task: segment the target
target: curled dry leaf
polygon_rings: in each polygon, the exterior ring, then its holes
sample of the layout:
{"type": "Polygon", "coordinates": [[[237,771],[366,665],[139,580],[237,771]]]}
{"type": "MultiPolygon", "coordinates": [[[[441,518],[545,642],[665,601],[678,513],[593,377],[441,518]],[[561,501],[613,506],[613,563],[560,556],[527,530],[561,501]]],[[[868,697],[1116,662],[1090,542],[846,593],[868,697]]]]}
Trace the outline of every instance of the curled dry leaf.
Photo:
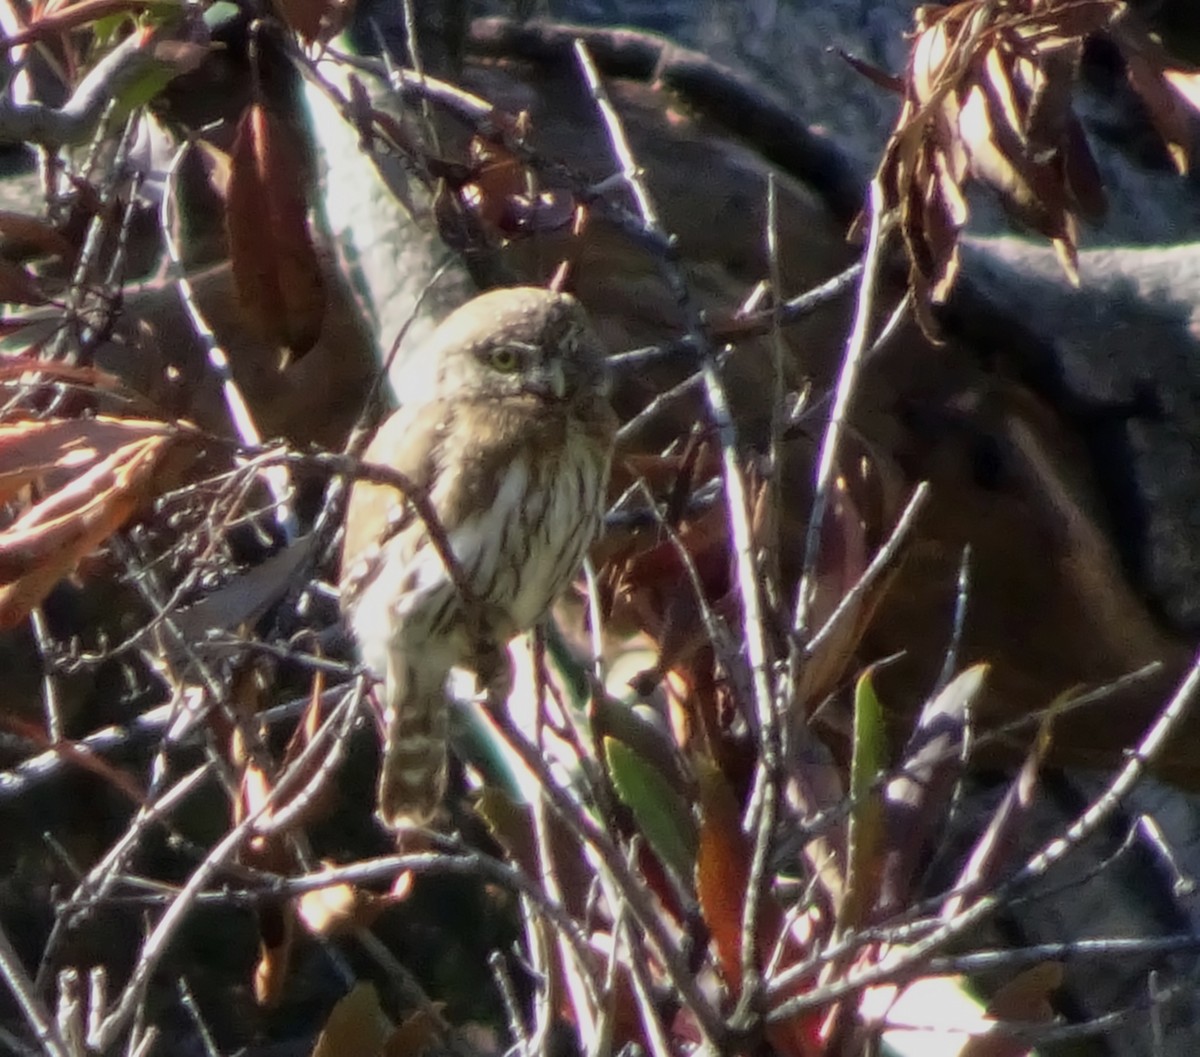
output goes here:
{"type": "Polygon", "coordinates": [[[261,1008],[271,1008],[277,1005],[283,997],[295,935],[295,916],[289,903],[263,906],[257,912],[259,932],[259,959],[254,971],[253,986],[256,1001],[261,1008]]]}
{"type": "Polygon", "coordinates": [[[468,208],[472,209],[485,229],[507,238],[559,230],[567,226],[574,215],[576,202],[567,189],[549,189],[539,186],[535,175],[519,158],[497,143],[476,136],[471,142],[469,150],[470,179],[461,188],[461,199],[468,208]]]}
{"type": "MultiPolygon", "coordinates": [[[[304,893],[298,898],[296,908],[300,922],[314,935],[328,937],[371,926],[382,911],[397,901],[389,895],[382,895],[343,883],[329,886],[304,893]]],[[[332,868],[337,864],[324,861],[325,866],[332,868]]]]}
{"type": "Polygon", "coordinates": [[[14,626],[87,556],[159,493],[175,485],[176,455],[191,461],[200,451],[199,435],[175,425],[145,420],[124,420],[99,417],[87,420],[54,420],[0,424],[0,500],[14,497],[25,485],[37,484],[43,495],[0,533],[0,629],[14,626]]]}
{"type": "Polygon", "coordinates": [[[969,217],[965,189],[972,180],[991,188],[1018,219],[1051,240],[1069,278],[1077,282],[1077,226],[1080,219],[1098,219],[1106,205],[1100,177],[1071,101],[1084,41],[1095,33],[1108,36],[1124,56],[1131,85],[1141,96],[1178,169],[1185,171],[1190,138],[1188,109],[1200,105],[1200,75],[1170,62],[1160,43],[1140,24],[1124,0],[963,0],[955,5],[918,7],[915,39],[903,84],[904,104],[877,174],[886,208],[897,212],[910,264],[910,284],[923,328],[934,333],[930,306],[946,299],[958,272],[959,236],[969,217]]]}
{"type": "Polygon", "coordinates": [[[248,107],[240,122],[232,153],[226,214],[231,262],[241,310],[262,337],[299,356],[315,345],[325,316],[326,294],[320,263],[311,237],[303,176],[305,169],[296,132],[258,102],[248,107]]]}

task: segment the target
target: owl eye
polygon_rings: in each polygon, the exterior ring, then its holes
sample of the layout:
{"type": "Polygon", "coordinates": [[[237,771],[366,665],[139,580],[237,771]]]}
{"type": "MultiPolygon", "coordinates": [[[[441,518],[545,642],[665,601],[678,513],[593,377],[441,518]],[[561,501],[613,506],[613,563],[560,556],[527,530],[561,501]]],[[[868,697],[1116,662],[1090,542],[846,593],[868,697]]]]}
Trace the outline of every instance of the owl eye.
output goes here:
{"type": "Polygon", "coordinates": [[[514,373],[519,369],[521,361],[518,351],[510,346],[500,346],[490,351],[488,355],[488,365],[501,373],[514,373]]]}

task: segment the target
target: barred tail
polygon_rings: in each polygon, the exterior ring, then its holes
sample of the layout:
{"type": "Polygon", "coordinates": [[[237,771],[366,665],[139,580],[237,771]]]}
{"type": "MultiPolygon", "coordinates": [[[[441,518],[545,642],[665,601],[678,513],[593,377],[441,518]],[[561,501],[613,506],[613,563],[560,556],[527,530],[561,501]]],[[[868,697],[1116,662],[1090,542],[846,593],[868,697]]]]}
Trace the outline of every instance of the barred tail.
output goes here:
{"type": "Polygon", "coordinates": [[[377,816],[388,829],[394,830],[427,824],[440,806],[446,789],[448,750],[448,712],[444,694],[445,673],[421,672],[406,664],[401,672],[394,671],[395,665],[390,664],[385,688],[384,737],[378,788],[377,816]]]}

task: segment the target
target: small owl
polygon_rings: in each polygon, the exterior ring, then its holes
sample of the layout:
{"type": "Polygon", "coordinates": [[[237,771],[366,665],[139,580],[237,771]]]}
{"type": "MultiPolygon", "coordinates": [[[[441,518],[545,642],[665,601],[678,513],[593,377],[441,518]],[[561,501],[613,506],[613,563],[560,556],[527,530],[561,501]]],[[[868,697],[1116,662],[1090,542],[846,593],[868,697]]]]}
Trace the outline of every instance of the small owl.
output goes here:
{"type": "Polygon", "coordinates": [[[508,674],[507,642],[534,625],[575,574],[600,523],[617,421],[609,402],[604,354],[580,305],[571,296],[536,288],[503,288],[481,295],[448,316],[416,354],[428,358],[434,380],[428,392],[399,394],[404,404],[384,422],[363,458],[399,471],[426,492],[472,595],[466,606],[421,517],[396,488],[362,481],[354,485],[349,503],[341,577],[341,604],[367,667],[382,681],[384,738],[377,811],[388,828],[425,824],[437,809],[445,789],[447,753],[446,679],[453,666],[471,667],[485,684],[506,693],[508,674]]]}

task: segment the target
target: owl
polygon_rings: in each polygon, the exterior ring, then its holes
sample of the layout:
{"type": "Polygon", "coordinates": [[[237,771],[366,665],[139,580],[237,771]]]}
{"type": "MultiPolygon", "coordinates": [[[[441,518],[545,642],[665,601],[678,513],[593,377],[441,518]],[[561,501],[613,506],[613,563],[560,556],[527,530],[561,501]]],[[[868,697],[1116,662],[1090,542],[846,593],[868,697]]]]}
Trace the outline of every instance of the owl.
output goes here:
{"type": "Polygon", "coordinates": [[[609,402],[605,357],[580,304],[568,294],[523,287],[499,289],[480,295],[449,315],[417,352],[429,369],[426,391],[399,394],[403,404],[381,425],[363,460],[399,471],[425,493],[470,593],[464,599],[424,520],[398,488],[360,480],[352,489],[346,523],[341,580],[341,604],[365,665],[380,681],[383,742],[377,814],[390,830],[428,822],[445,792],[448,747],[445,684],[452,667],[470,667],[491,690],[506,694],[509,682],[507,644],[512,637],[534,626],[575,574],[600,524],[617,421],[609,402]]]}

